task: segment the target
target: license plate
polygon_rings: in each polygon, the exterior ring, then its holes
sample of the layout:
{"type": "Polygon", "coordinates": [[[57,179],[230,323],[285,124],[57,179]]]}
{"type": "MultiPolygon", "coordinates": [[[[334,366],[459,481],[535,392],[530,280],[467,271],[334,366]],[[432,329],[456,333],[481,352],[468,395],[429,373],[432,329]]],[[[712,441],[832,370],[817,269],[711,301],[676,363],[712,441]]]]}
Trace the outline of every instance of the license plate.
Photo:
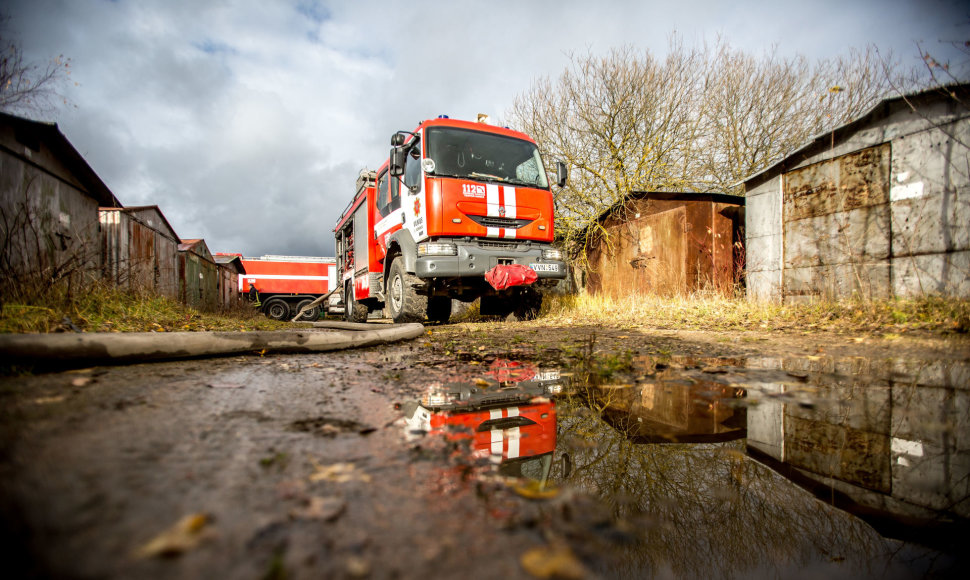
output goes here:
{"type": "Polygon", "coordinates": [[[537,272],[559,272],[559,264],[541,264],[535,263],[528,266],[532,269],[537,272]]]}

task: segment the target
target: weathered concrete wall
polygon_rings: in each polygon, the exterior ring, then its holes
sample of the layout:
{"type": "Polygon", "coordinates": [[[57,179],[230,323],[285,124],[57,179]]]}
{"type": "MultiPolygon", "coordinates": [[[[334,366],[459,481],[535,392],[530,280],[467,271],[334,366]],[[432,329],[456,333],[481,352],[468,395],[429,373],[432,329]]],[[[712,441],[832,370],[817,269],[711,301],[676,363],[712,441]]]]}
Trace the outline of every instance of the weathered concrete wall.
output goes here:
{"type": "Polygon", "coordinates": [[[821,297],[831,299],[859,296],[867,298],[887,298],[890,294],[889,274],[890,240],[889,184],[890,148],[887,143],[843,155],[788,172],[783,177],[783,206],[784,268],[783,295],[787,301],[821,297]]]}
{"type": "Polygon", "coordinates": [[[763,183],[747,193],[746,200],[746,226],[745,235],[747,290],[749,298],[761,301],[776,299],[782,295],[783,267],[782,190],[782,178],[778,176],[763,183]]]}
{"type": "Polygon", "coordinates": [[[970,161],[970,118],[965,118],[899,137],[893,141],[891,208],[893,267],[892,289],[896,296],[944,295],[970,297],[970,161]]]}
{"type": "MultiPolygon", "coordinates": [[[[848,496],[860,505],[904,516],[937,518],[937,511],[950,512],[964,518],[970,515],[970,437],[970,365],[963,361],[910,362],[865,360],[853,357],[844,359],[751,359],[748,366],[759,368],[778,368],[808,374],[808,384],[819,401],[829,401],[823,412],[807,409],[795,402],[773,402],[754,406],[748,410],[748,446],[799,470],[800,474],[848,496]]],[[[758,385],[755,390],[767,396],[786,391],[784,383],[758,385]]]]}
{"type": "Polygon", "coordinates": [[[910,297],[933,295],[970,297],[970,147],[970,112],[951,99],[932,95],[917,102],[918,113],[901,100],[884,103],[869,118],[836,131],[829,140],[821,139],[747,184],[747,284],[749,299],[795,301],[823,299],[910,297]]]}

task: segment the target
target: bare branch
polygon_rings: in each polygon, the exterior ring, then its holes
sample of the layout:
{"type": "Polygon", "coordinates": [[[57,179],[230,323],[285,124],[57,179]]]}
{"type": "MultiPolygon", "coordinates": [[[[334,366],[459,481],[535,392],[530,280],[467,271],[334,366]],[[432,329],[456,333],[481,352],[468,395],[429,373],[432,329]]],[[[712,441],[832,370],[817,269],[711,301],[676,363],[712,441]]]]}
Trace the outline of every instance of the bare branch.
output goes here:
{"type": "Polygon", "coordinates": [[[25,61],[21,48],[17,43],[6,38],[5,30],[8,18],[0,16],[0,110],[11,113],[30,114],[41,116],[50,114],[60,106],[68,103],[61,91],[62,84],[71,76],[71,60],[60,55],[42,65],[25,61]]]}

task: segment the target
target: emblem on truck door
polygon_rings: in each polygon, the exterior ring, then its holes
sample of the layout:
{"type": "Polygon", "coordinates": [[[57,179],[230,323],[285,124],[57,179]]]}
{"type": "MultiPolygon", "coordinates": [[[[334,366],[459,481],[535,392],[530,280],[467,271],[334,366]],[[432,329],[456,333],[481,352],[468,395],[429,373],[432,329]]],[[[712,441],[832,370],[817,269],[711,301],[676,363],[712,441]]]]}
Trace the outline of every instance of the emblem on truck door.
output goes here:
{"type": "Polygon", "coordinates": [[[414,215],[419,217],[420,213],[421,204],[420,202],[420,198],[416,199],[415,198],[414,209],[414,215]]]}

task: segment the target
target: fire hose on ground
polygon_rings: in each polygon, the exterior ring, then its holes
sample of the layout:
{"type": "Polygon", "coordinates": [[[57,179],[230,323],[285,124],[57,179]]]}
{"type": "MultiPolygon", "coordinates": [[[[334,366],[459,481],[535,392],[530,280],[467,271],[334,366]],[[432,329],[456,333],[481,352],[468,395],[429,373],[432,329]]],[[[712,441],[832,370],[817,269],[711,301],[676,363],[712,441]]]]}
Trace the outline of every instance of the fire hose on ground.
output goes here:
{"type": "Polygon", "coordinates": [[[287,331],[221,332],[185,332],[17,334],[0,335],[0,364],[22,366],[31,365],[60,368],[109,364],[120,364],[253,353],[312,353],[370,346],[417,338],[424,333],[424,326],[418,323],[400,324],[377,324],[338,322],[307,323],[312,329],[287,331]]]}

